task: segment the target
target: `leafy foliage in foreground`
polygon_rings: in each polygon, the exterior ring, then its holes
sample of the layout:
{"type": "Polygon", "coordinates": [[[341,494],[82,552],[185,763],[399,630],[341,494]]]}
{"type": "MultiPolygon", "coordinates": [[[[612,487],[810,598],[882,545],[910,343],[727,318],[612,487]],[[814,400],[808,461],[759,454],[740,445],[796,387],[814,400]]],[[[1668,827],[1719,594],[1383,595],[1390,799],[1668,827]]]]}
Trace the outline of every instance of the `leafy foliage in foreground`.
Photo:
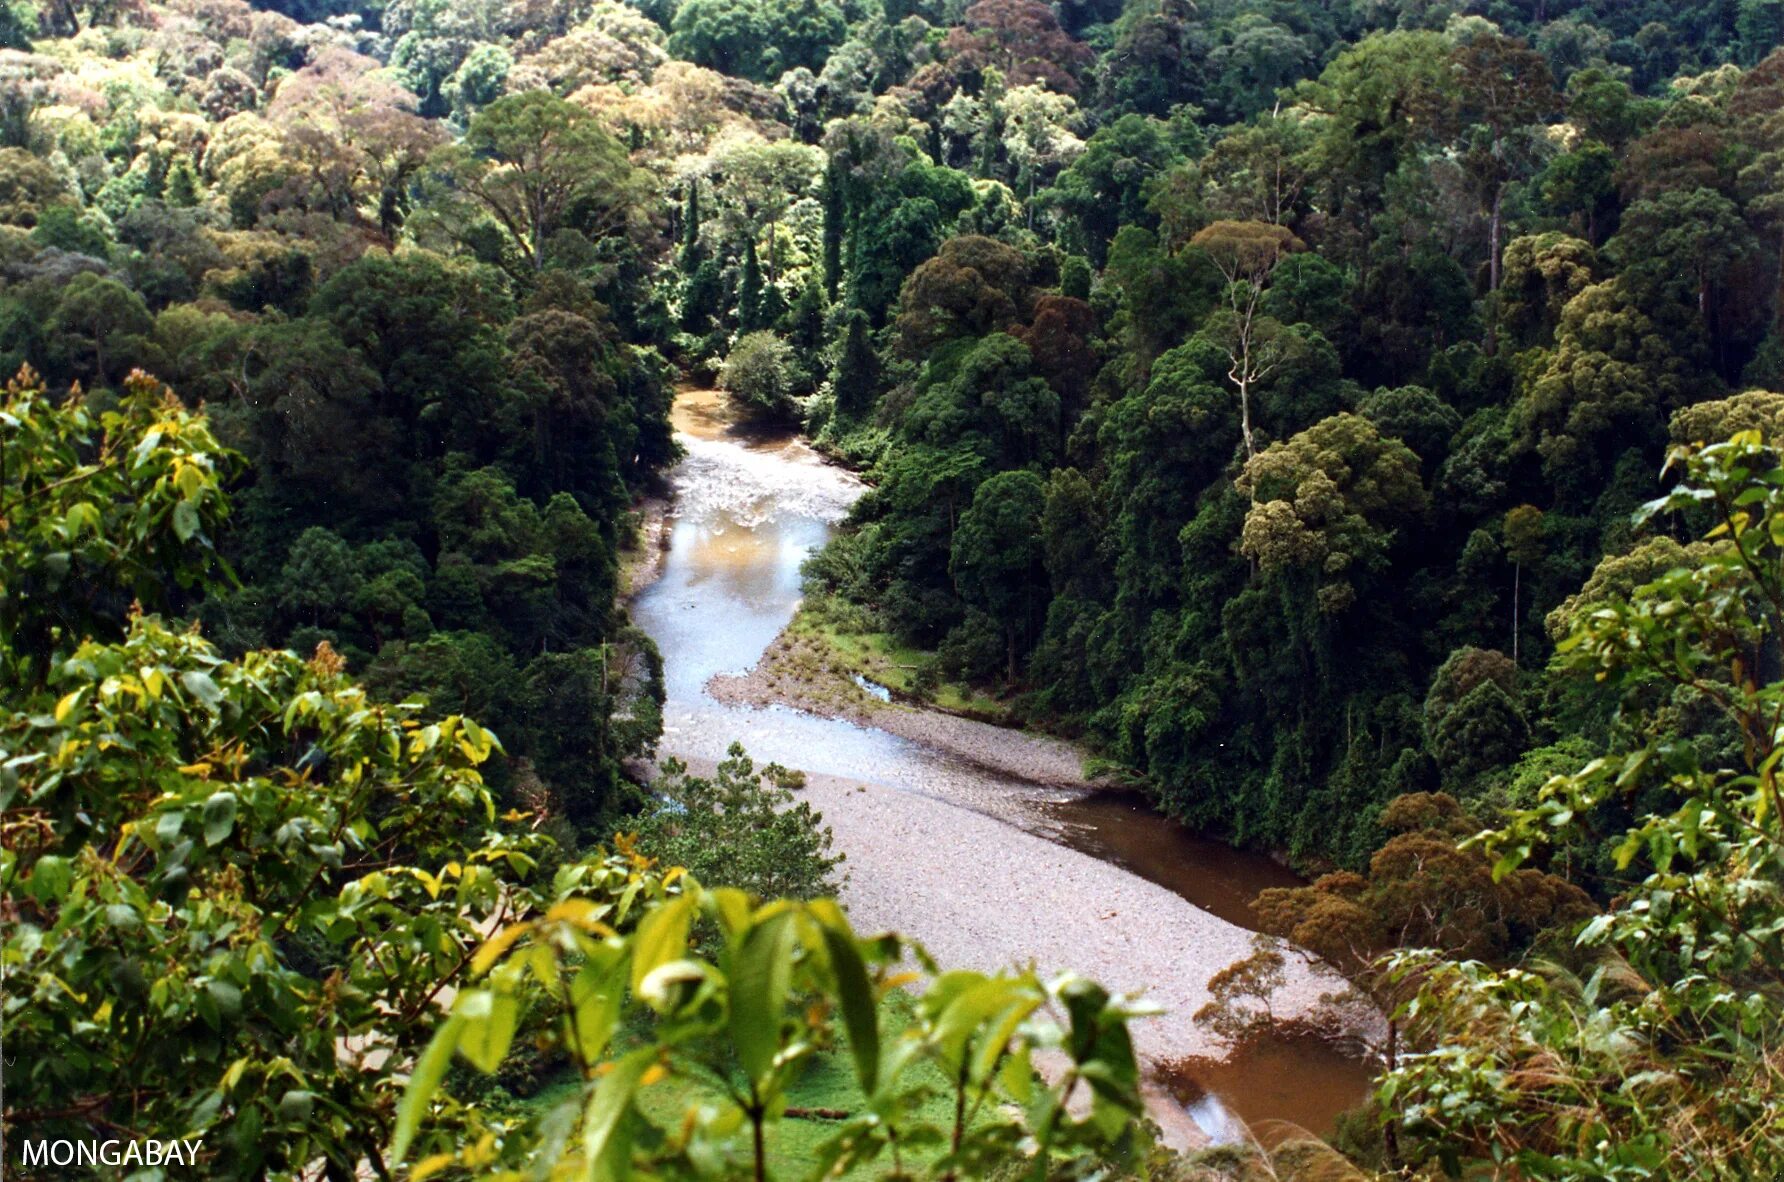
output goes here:
{"type": "Polygon", "coordinates": [[[814,1176],[863,1167],[944,1178],[992,1176],[1022,1162],[1037,1181],[1081,1158],[1139,1169],[1150,1149],[1138,1098],[1139,1070],[1125,1023],[1145,1010],[1080,978],[938,970],[921,949],[892,936],[859,938],[833,900],[761,902],[734,887],[707,890],[673,870],[661,879],[663,893],[627,934],[613,929],[614,905],[579,897],[493,935],[471,964],[482,984],[464,991],[417,1065],[404,1099],[391,1156],[399,1160],[434,1145],[447,1147],[415,1162],[415,1178],[457,1165],[478,1178],[750,1177],[762,1182],[773,1174],[765,1145],[774,1122],[815,1115],[788,1110],[787,1089],[815,1054],[841,1046],[865,1101],[859,1111],[816,1114],[838,1122],[821,1151],[814,1176]],[[424,1124],[423,1113],[461,1111],[435,1093],[455,1051],[482,1072],[496,1071],[526,1021],[567,1052],[585,1080],[582,1089],[525,1125],[465,1143],[424,1124]],[[642,1092],[678,1078],[709,1089],[719,1098],[653,1122],[640,1106],[642,1092]],[[924,981],[911,1023],[892,1024],[887,1002],[905,983],[924,981]],[[953,1120],[939,1124],[922,1111],[939,1080],[945,1080],[953,1120]],[[718,950],[709,959],[690,948],[690,932],[698,922],[713,925],[718,950]],[[626,1016],[639,1015],[649,1032],[636,1047],[615,1044],[626,1016]],[[1036,1075],[1036,1055],[1058,1059],[1050,1085],[1036,1075]],[[924,972],[901,971],[913,957],[924,972]]]}
{"type": "Polygon", "coordinates": [[[1404,1010],[1427,1051],[1405,1058],[1380,1089],[1423,1155],[1453,1168],[1470,1159],[1533,1178],[1771,1178],[1784,1168],[1784,1080],[1778,1065],[1784,998],[1784,813],[1779,809],[1780,716],[1784,711],[1784,474],[1776,444],[1750,431],[1713,446],[1677,448],[1668,464],[1679,482],[1643,515],[1671,512],[1708,531],[1705,551],[1583,615],[1557,662],[1605,683],[1617,696],[1616,745],[1610,753],[1545,784],[1537,802],[1482,838],[1502,882],[1530,873],[1519,865],[1593,832],[1631,803],[1638,809],[1614,844],[1614,861],[1631,883],[1604,913],[1582,927],[1575,971],[1541,963],[1503,970],[1424,952],[1402,952],[1389,965],[1417,994],[1404,1010]]]}
{"type": "Polygon", "coordinates": [[[44,592],[77,560],[87,588],[113,593],[202,576],[224,505],[217,477],[232,462],[204,425],[147,378],[133,378],[116,409],[97,414],[76,399],[58,407],[26,375],[9,388],[4,406],[5,604],[14,627],[0,641],[5,705],[0,717],[0,795],[7,979],[4,1011],[10,1127],[32,1137],[149,1129],[205,1138],[213,1172],[230,1177],[294,1170],[317,1158],[349,1170],[361,1159],[377,1160],[395,1101],[390,1075],[426,1034],[421,1020],[495,921],[540,904],[530,875],[548,842],[519,825],[498,823],[494,800],[475,769],[497,749],[493,734],[456,715],[424,724],[417,705],[384,705],[348,678],[326,645],[312,661],[268,650],[225,661],[195,630],[175,631],[158,616],[44,592]]]}
{"type": "MultiPolygon", "coordinates": [[[[309,662],[282,650],[225,659],[194,629],[174,630],[158,615],[45,593],[78,560],[84,585],[107,595],[207,574],[210,534],[226,512],[218,475],[232,463],[200,418],[139,375],[111,411],[50,401],[28,373],[7,388],[0,535],[7,559],[0,598],[15,628],[0,643],[0,860],[8,982],[0,1034],[23,1070],[9,1071],[6,1121],[13,1136],[172,1135],[204,1140],[209,1177],[392,1175],[425,1120],[425,1142],[480,1176],[524,1162],[565,1173],[625,1174],[635,1151],[652,1173],[765,1178],[763,1126],[785,1115],[786,1089],[818,1050],[845,1042],[868,1105],[839,1123],[826,1160],[846,1163],[926,1153],[947,1176],[976,1175],[1030,1153],[1037,1167],[1088,1152],[1123,1160],[1146,1154],[1127,1019],[1140,1011],[1083,980],[942,973],[895,937],[857,938],[833,900],[763,903],[733,887],[704,891],[678,869],[660,873],[630,846],[561,864],[553,842],[498,806],[478,770],[499,747],[494,734],[456,714],[428,721],[419,702],[385,704],[349,678],[327,644],[309,662]],[[586,1094],[528,1124],[498,1128],[474,1107],[429,1103],[456,1051],[483,1072],[496,1070],[523,1024],[579,1067],[586,1094]],[[733,1101],[676,1115],[680,1130],[641,1124],[635,1093],[669,1070],[698,1075],[733,1101]],[[908,953],[932,975],[915,1023],[889,1024],[884,1012],[908,953]],[[913,1116],[940,1077],[952,1082],[954,1123],[942,1129],[913,1116]],[[648,1046],[616,1049],[611,1041],[627,1010],[647,1018],[648,1046]],[[1036,1079],[1032,1053],[1063,1049],[1071,1066],[1051,1087],[1036,1079]],[[689,950],[698,917],[714,924],[719,953],[710,963],[689,950]],[[1081,1117],[1063,1106],[1081,1088],[1093,1101],[1081,1117]]],[[[739,751],[712,784],[672,770],[665,793],[682,811],[655,832],[672,850],[694,830],[716,845],[718,823],[772,826],[761,851],[797,857],[778,870],[703,856],[716,870],[813,895],[833,865],[810,810],[778,811],[739,751]]]]}

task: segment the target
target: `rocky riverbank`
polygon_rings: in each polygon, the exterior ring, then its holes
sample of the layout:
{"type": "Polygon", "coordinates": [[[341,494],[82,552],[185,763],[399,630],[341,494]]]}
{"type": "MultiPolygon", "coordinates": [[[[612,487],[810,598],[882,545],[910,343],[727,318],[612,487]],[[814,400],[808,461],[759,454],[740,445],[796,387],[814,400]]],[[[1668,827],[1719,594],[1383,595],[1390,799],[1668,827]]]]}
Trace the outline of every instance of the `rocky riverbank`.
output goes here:
{"type": "Polygon", "coordinates": [[[1066,742],[904,703],[885,700],[855,679],[855,671],[831,652],[818,635],[801,634],[790,626],[777,637],[754,666],[741,674],[719,674],[708,680],[705,689],[715,699],[729,706],[759,708],[779,705],[882,730],[947,753],[991,773],[1054,788],[1087,788],[1082,754],[1066,742]]]}
{"type": "MultiPolygon", "coordinates": [[[[819,811],[846,857],[842,900],[861,931],[897,930],[924,944],[940,963],[989,971],[1033,963],[1044,971],[1076,971],[1118,991],[1141,993],[1166,1011],[1134,1024],[1135,1049],[1154,1067],[1186,1059],[1221,1059],[1229,1048],[1193,1018],[1210,999],[1206,981],[1219,969],[1252,953],[1252,935],[1117,867],[1043,838],[983,812],[977,800],[963,803],[839,776],[810,774],[799,796],[819,811]]],[[[1272,1012],[1290,1022],[1320,1013],[1322,996],[1342,986],[1336,975],[1290,958],[1283,987],[1272,1000],[1272,1012]]],[[[1151,1105],[1174,1144],[1202,1144],[1201,1135],[1162,1088],[1151,1105]]],[[[692,770],[710,775],[711,762],[692,760],[692,770]]]]}
{"type": "Polygon", "coordinates": [[[623,605],[647,588],[660,576],[670,541],[669,525],[673,503],[666,497],[651,496],[640,501],[632,510],[637,519],[637,530],[633,543],[621,552],[617,584],[616,600],[623,605]]]}

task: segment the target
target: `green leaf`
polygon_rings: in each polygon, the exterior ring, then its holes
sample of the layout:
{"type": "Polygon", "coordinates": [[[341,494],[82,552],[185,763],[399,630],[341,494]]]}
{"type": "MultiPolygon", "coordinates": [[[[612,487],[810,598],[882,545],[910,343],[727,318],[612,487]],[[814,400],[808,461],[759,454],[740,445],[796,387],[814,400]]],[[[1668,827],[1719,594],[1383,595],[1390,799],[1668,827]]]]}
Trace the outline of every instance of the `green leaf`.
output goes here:
{"type": "Polygon", "coordinates": [[[758,1084],[769,1074],[780,1046],[781,1020],[791,982],[793,942],[796,934],[790,913],[781,911],[750,930],[737,953],[730,978],[730,1022],[732,1038],[745,1073],[753,1084],[758,1084]]]}
{"type": "Polygon", "coordinates": [[[1612,920],[1611,915],[1599,915],[1591,920],[1581,931],[1576,938],[1576,944],[1584,946],[1591,945],[1599,942],[1611,926],[1612,920]]]}
{"type": "Polygon", "coordinates": [[[175,505],[171,517],[173,529],[177,538],[182,542],[189,541],[200,529],[200,519],[196,508],[191,501],[181,501],[175,505]]]}
{"type": "Polygon", "coordinates": [[[453,1013],[465,1020],[457,1049],[474,1066],[486,1075],[497,1070],[511,1045],[520,1014],[520,1001],[512,995],[482,990],[468,990],[459,994],[453,1013]]]}
{"type": "Polygon", "coordinates": [[[214,793],[206,802],[203,809],[204,837],[207,846],[214,847],[228,838],[233,829],[238,809],[238,800],[233,792],[224,790],[214,793]]]}
{"type": "Polygon", "coordinates": [[[279,1116],[282,1121],[294,1123],[306,1120],[312,1111],[314,1098],[313,1093],[300,1089],[290,1089],[282,1096],[278,1109],[279,1116]]]}
{"type": "Polygon", "coordinates": [[[446,1020],[416,1063],[397,1110],[390,1151],[391,1162],[399,1163],[403,1160],[432,1098],[448,1068],[463,1030],[463,1019],[455,1015],[446,1020]]]}
{"type": "Polygon", "coordinates": [[[47,904],[60,899],[65,896],[71,884],[73,876],[72,865],[67,858],[57,855],[47,855],[38,859],[29,878],[30,896],[39,902],[47,904]]]}
{"type": "Polygon", "coordinates": [[[588,1178],[600,1182],[622,1177],[628,1172],[630,1147],[628,1139],[622,1135],[622,1119],[632,1104],[639,1081],[656,1057],[655,1048],[644,1048],[620,1059],[598,1084],[584,1114],[583,1146],[588,1178]]]}
{"type": "Polygon", "coordinates": [[[623,958],[616,958],[608,965],[587,964],[578,974],[571,986],[571,1002],[574,1019],[573,1034],[581,1060],[588,1065],[597,1062],[606,1048],[620,1016],[625,979],[623,958]]]}
{"type": "Polygon", "coordinates": [[[211,677],[205,672],[194,670],[182,674],[180,679],[183,686],[208,709],[215,712],[219,709],[223,699],[223,695],[211,677]]]}
{"type": "Polygon", "coordinates": [[[1027,1105],[1032,1099],[1034,1088],[1034,1074],[1031,1052],[1025,1044],[1004,1058],[1000,1074],[1000,1081],[1007,1092],[1018,1104],[1027,1105]]]}
{"type": "Polygon", "coordinates": [[[873,988],[858,948],[850,932],[825,925],[822,930],[836,982],[839,1002],[859,1085],[864,1095],[873,1096],[878,1085],[880,1048],[877,1010],[873,988]]]}
{"type": "Polygon", "coordinates": [[[951,1000],[936,1021],[934,1039],[936,1047],[950,1073],[958,1070],[965,1061],[968,1046],[985,1021],[1005,1008],[1020,1001],[1027,992],[1017,983],[1006,979],[990,978],[970,987],[951,1000]]]}
{"type": "Polygon", "coordinates": [[[634,993],[639,992],[645,979],[653,969],[681,957],[686,946],[691,917],[692,900],[686,895],[678,896],[647,912],[639,922],[633,940],[633,954],[631,984],[634,993]]]}
{"type": "Polygon", "coordinates": [[[223,1017],[232,1018],[239,1016],[242,1008],[242,995],[240,989],[229,982],[217,979],[210,979],[206,985],[206,992],[215,1003],[219,1014],[223,1017]]]}
{"type": "Polygon", "coordinates": [[[1025,997],[1019,997],[997,1014],[989,1026],[975,1039],[970,1076],[975,1083],[982,1085],[989,1080],[1019,1028],[1040,1005],[1040,996],[1031,993],[1025,997]]]}

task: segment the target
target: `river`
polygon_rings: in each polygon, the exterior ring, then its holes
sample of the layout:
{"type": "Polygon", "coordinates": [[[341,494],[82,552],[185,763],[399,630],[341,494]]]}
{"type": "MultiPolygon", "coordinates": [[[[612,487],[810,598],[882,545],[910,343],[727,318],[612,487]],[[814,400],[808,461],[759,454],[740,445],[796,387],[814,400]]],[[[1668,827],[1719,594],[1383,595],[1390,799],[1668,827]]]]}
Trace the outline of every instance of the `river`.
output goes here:
{"type": "MultiPolygon", "coordinates": [[[[633,618],[659,645],[666,665],[665,752],[693,760],[716,760],[735,739],[759,762],[774,761],[805,771],[929,797],[1001,819],[1171,892],[1232,925],[1251,927],[1249,900],[1260,888],[1298,884],[1293,874],[1267,857],[1198,837],[1154,813],[1133,793],[1067,791],[1001,775],[967,759],[873,728],[777,706],[759,709],[725,706],[706,692],[711,677],[750,668],[791,618],[800,600],[800,563],[825,541],[862,490],[859,481],[784,433],[752,433],[734,425],[719,394],[685,389],[675,401],[674,426],[687,455],[672,474],[675,500],[660,572],[632,603],[633,618]]],[[[1241,1049],[1225,1061],[1193,1061],[1169,1080],[1198,1126],[1214,1140],[1231,1139],[1245,1122],[1283,1120],[1323,1133],[1338,1113],[1363,1098],[1369,1078],[1364,1064],[1324,1043],[1285,1037],[1241,1049]]]]}

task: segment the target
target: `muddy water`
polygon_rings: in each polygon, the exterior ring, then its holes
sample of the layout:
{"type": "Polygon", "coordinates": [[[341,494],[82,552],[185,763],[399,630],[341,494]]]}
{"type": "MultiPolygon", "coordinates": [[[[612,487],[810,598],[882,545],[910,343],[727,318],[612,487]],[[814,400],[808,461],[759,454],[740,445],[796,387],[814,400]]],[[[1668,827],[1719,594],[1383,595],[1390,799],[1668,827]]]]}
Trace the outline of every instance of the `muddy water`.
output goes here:
{"type": "Polygon", "coordinates": [[[1176,1066],[1162,1081],[1206,1133],[1220,1141],[1237,1140],[1248,1127],[1251,1135],[1269,1146],[1300,1130],[1327,1135],[1339,1116],[1360,1098],[1360,1088],[1339,1084],[1357,1079],[1358,1063],[1345,1049],[1315,1034],[1289,1032],[1241,1046],[1225,1061],[1190,1060],[1176,1066]]]}
{"type": "MultiPolygon", "coordinates": [[[[750,668],[795,612],[800,594],[800,563],[823,543],[863,489],[853,476],[825,463],[796,437],[744,431],[733,423],[718,393],[685,389],[674,404],[674,426],[688,455],[675,471],[676,507],[660,577],[633,602],[633,618],[657,641],[666,662],[665,748],[684,756],[717,759],[734,740],[743,742],[752,758],[963,801],[1024,801],[1024,827],[1126,869],[1235,924],[1252,926],[1249,899],[1264,887],[1297,885],[1296,876],[1267,858],[1197,836],[1153,813],[1134,793],[1070,793],[999,776],[961,759],[882,731],[779,707],[762,710],[722,705],[704,690],[711,676],[750,668]]],[[[1358,1102],[1367,1090],[1368,1073],[1358,1060],[1284,1036],[1241,1049],[1228,1064],[1195,1064],[1171,1084],[1203,1129],[1216,1140],[1236,1135],[1245,1121],[1282,1120],[1325,1132],[1335,1113],[1358,1102]]]]}
{"type": "Polygon", "coordinates": [[[1305,885],[1292,871],[1267,857],[1196,834],[1155,812],[1140,793],[1112,789],[1059,801],[1042,802],[1037,808],[1060,825],[1059,841],[1169,889],[1232,924],[1256,929],[1251,901],[1262,889],[1305,885]]]}

